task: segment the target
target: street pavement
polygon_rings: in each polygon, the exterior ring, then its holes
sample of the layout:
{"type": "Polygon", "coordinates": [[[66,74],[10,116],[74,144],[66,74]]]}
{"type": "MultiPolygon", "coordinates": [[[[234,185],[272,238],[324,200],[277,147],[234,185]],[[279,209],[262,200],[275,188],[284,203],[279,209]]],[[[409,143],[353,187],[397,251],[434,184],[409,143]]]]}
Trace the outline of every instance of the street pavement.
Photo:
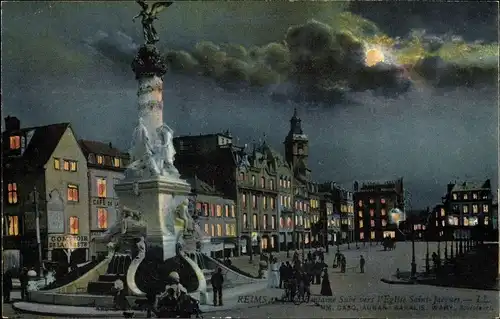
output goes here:
{"type": "MultiPolygon", "coordinates": [[[[410,270],[411,254],[411,243],[398,243],[394,251],[384,251],[380,245],[367,245],[357,250],[353,244],[349,250],[344,246],[340,247],[347,260],[347,274],[331,267],[336,249],[331,249],[325,260],[329,267],[329,275],[334,297],[323,297],[319,296],[320,286],[312,286],[313,295],[309,304],[296,305],[272,300],[282,293],[276,289],[269,289],[235,298],[225,295],[225,307],[206,313],[205,317],[237,317],[256,318],[276,316],[294,318],[304,317],[313,318],[322,318],[326,317],[339,318],[380,317],[393,318],[494,318],[499,314],[498,291],[488,291],[405,284],[387,284],[380,281],[381,278],[395,279],[394,275],[398,267],[402,273],[410,270]],[[359,273],[359,260],[361,254],[366,260],[365,273],[359,273]]],[[[423,271],[425,264],[426,243],[417,242],[414,246],[418,271],[423,271]]],[[[257,267],[258,257],[254,258],[254,266],[248,263],[249,256],[232,259],[234,265],[244,264],[248,268],[257,267]]],[[[4,315],[13,318],[15,314],[8,305],[4,305],[4,315]]],[[[22,318],[48,318],[43,316],[22,314],[22,318]]],[[[437,243],[429,243],[430,254],[437,249],[437,243]]],[[[281,261],[285,261],[285,253],[276,256],[281,261]]],[[[441,254],[445,247],[441,243],[441,254]]]]}
{"type": "MultiPolygon", "coordinates": [[[[346,257],[348,270],[345,274],[331,267],[336,249],[331,249],[325,260],[329,267],[329,276],[334,297],[323,297],[319,296],[320,286],[313,286],[312,290],[313,296],[309,304],[294,305],[289,303],[285,305],[278,302],[272,304],[266,303],[258,304],[259,301],[266,301],[270,299],[261,296],[241,298],[240,303],[248,303],[248,307],[239,307],[233,310],[218,311],[209,315],[219,317],[237,317],[258,318],[266,316],[276,316],[294,318],[304,317],[315,318],[331,317],[335,318],[364,317],[403,318],[494,318],[499,312],[498,291],[488,291],[405,284],[394,285],[381,282],[380,278],[395,279],[395,271],[399,268],[401,272],[410,270],[411,254],[411,242],[399,242],[394,251],[384,251],[380,245],[374,246],[362,246],[358,249],[352,248],[348,251],[345,246],[340,249],[346,257]],[[365,273],[361,274],[359,270],[359,264],[360,254],[366,259],[365,273]]],[[[415,244],[415,254],[418,271],[424,271],[425,265],[426,243],[419,242],[415,244]]],[[[429,254],[437,250],[437,243],[429,243],[429,254]]],[[[441,242],[441,255],[445,245],[441,242]]]]}

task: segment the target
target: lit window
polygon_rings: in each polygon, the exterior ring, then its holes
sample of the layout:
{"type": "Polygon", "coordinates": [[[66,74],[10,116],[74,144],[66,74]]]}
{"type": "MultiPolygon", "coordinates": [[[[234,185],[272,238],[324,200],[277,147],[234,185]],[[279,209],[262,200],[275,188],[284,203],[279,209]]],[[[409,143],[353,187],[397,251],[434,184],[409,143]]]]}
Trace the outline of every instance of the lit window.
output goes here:
{"type": "Polygon", "coordinates": [[[103,178],[99,177],[98,179],[97,177],[97,194],[99,198],[106,198],[107,196],[107,182],[105,178],[103,178]]]}
{"type": "Polygon", "coordinates": [[[276,207],[275,202],[275,198],[272,198],[271,196],[270,201],[270,206],[273,211],[276,207]]]}
{"type": "Polygon", "coordinates": [[[360,233],[359,236],[360,234],[360,240],[364,240],[364,233],[360,233]]]}
{"type": "Polygon", "coordinates": [[[222,215],[222,209],[221,205],[216,205],[216,215],[217,217],[221,217],[222,215]]]}
{"type": "Polygon", "coordinates": [[[282,187],[283,187],[283,177],[280,176],[279,181],[279,186],[282,187]]]}
{"type": "Polygon", "coordinates": [[[204,231],[206,235],[210,235],[209,230],[209,224],[205,224],[204,227],[204,231]]]}
{"type": "Polygon", "coordinates": [[[97,155],[97,164],[102,165],[104,162],[104,157],[101,155],[97,155]]]}
{"type": "Polygon", "coordinates": [[[252,195],[252,208],[256,209],[257,207],[257,199],[256,195],[252,195]]]}
{"type": "Polygon", "coordinates": [[[77,185],[69,184],[67,188],[67,201],[72,202],[78,202],[79,200],[79,190],[77,185]]]}
{"type": "Polygon", "coordinates": [[[370,221],[370,225],[371,227],[375,227],[375,221],[373,219],[370,221]]]}
{"type": "Polygon", "coordinates": [[[263,215],[263,229],[267,229],[268,228],[267,225],[268,227],[267,219],[267,215],[263,215]]]}
{"type": "Polygon", "coordinates": [[[473,204],[472,207],[473,214],[474,213],[478,213],[479,209],[478,210],[478,205],[477,204],[473,204]]]}
{"type": "Polygon", "coordinates": [[[121,162],[120,158],[114,157],[113,160],[113,166],[119,168],[121,166],[121,162]]]}
{"type": "Polygon", "coordinates": [[[284,226],[284,218],[282,217],[280,217],[280,228],[283,228],[284,226]]]}
{"type": "Polygon", "coordinates": [[[17,204],[18,202],[18,196],[17,183],[9,183],[8,186],[8,203],[11,204],[17,204]]]}
{"type": "Polygon", "coordinates": [[[483,207],[483,211],[484,213],[488,213],[489,212],[489,208],[487,204],[484,204],[483,207]]]}
{"type": "Polygon", "coordinates": [[[256,185],[256,179],[255,175],[252,175],[251,179],[252,185],[253,186],[255,187],[256,185]]]}
{"type": "Polygon", "coordinates": [[[247,215],[245,212],[243,215],[243,226],[244,228],[248,228],[248,224],[247,215]]]}
{"type": "Polygon", "coordinates": [[[288,179],[287,184],[287,188],[291,188],[291,181],[292,180],[288,179]]]}
{"type": "Polygon", "coordinates": [[[229,236],[231,235],[230,224],[225,224],[225,236],[229,236]]]}
{"type": "Polygon", "coordinates": [[[452,194],[453,200],[457,200],[458,199],[458,195],[455,193],[452,194]]]}
{"type": "Polygon", "coordinates": [[[375,202],[374,199],[369,199],[369,203],[372,204],[375,202]]]}
{"type": "Polygon", "coordinates": [[[10,149],[12,150],[16,150],[21,148],[21,137],[19,136],[10,136],[10,149]]]}
{"type": "Polygon", "coordinates": [[[369,212],[371,217],[375,216],[374,215],[374,209],[370,209],[370,211],[369,212]]]}
{"type": "Polygon", "coordinates": [[[272,229],[275,230],[277,225],[276,224],[276,216],[272,216],[272,229]]]}
{"type": "Polygon", "coordinates": [[[69,221],[70,227],[70,234],[74,235],[78,235],[79,233],[79,218],[77,217],[72,216],[71,218],[70,216],[70,223],[69,221]]]}
{"type": "Polygon", "coordinates": [[[468,205],[463,205],[463,209],[462,207],[463,211],[463,213],[468,213],[468,207],[469,209],[468,205]]]}
{"type": "Polygon", "coordinates": [[[246,194],[242,194],[242,207],[245,208],[247,207],[246,194]]]}
{"type": "Polygon", "coordinates": [[[264,206],[262,206],[264,210],[267,210],[267,198],[268,197],[264,196],[262,198],[262,205],[264,206]]]}
{"type": "Polygon", "coordinates": [[[468,226],[469,224],[468,218],[466,217],[464,217],[463,220],[463,226],[468,226]]]}
{"type": "Polygon", "coordinates": [[[8,216],[8,235],[11,236],[18,236],[19,234],[19,217],[17,216],[8,216]]]}
{"type": "Polygon", "coordinates": [[[107,229],[108,227],[108,212],[106,208],[98,208],[97,214],[98,228],[101,229],[107,229]]]}
{"type": "Polygon", "coordinates": [[[229,205],[224,205],[225,211],[225,217],[230,217],[229,212],[229,205]]]}
{"type": "Polygon", "coordinates": [[[485,216],[484,219],[484,225],[488,225],[489,221],[489,217],[487,216],[485,216]]]}
{"type": "Polygon", "coordinates": [[[443,208],[441,208],[440,211],[442,217],[446,216],[445,215],[445,209],[443,208]]]}
{"type": "Polygon", "coordinates": [[[222,226],[221,224],[217,224],[217,236],[220,236],[218,237],[222,236],[222,226]]]}
{"type": "Polygon", "coordinates": [[[266,184],[265,183],[265,177],[261,177],[261,187],[264,188],[265,188],[266,184]]]}
{"type": "Polygon", "coordinates": [[[363,216],[363,211],[358,211],[358,215],[361,219],[363,216]]]}
{"type": "Polygon", "coordinates": [[[372,240],[375,239],[375,233],[373,230],[370,234],[370,237],[372,240]]]}
{"type": "Polygon", "coordinates": [[[363,226],[363,222],[361,219],[359,222],[359,228],[363,228],[364,224],[363,226]]]}
{"type": "Polygon", "coordinates": [[[231,205],[231,217],[235,218],[236,217],[235,214],[235,206],[233,205],[231,205]]]}
{"type": "Polygon", "coordinates": [[[77,162],[73,161],[70,161],[70,171],[72,172],[76,172],[77,170],[77,162]]]}
{"type": "Polygon", "coordinates": [[[358,206],[361,207],[363,206],[363,204],[362,200],[359,200],[358,202],[358,206]]]}
{"type": "Polygon", "coordinates": [[[239,175],[239,179],[240,181],[244,181],[245,179],[245,174],[242,172],[240,172],[239,175]]]}
{"type": "Polygon", "coordinates": [[[382,225],[384,228],[387,224],[387,222],[384,218],[382,221],[382,225]]]}
{"type": "Polygon", "coordinates": [[[468,199],[468,194],[466,193],[464,194],[463,195],[463,199],[466,200],[468,199]]]}
{"type": "Polygon", "coordinates": [[[386,214],[386,209],[381,209],[381,216],[385,216],[386,214]]]}
{"type": "Polygon", "coordinates": [[[258,228],[258,219],[257,214],[253,214],[253,228],[256,229],[258,228]]]}
{"type": "Polygon", "coordinates": [[[202,212],[203,216],[208,217],[209,215],[209,204],[207,203],[203,203],[202,206],[202,212]]]}
{"type": "Polygon", "coordinates": [[[215,235],[215,225],[212,224],[211,227],[211,236],[214,237],[215,235]]]}
{"type": "Polygon", "coordinates": [[[269,182],[269,188],[272,190],[274,190],[274,180],[270,179],[269,182]]]}
{"type": "Polygon", "coordinates": [[[385,204],[386,202],[385,198],[381,198],[380,202],[381,200],[381,204],[385,204]]]}
{"type": "Polygon", "coordinates": [[[60,159],[56,158],[54,158],[54,168],[55,170],[59,170],[61,169],[60,164],[60,162],[61,164],[60,159]]]}
{"type": "Polygon", "coordinates": [[[474,200],[475,198],[475,200],[478,199],[478,194],[477,193],[473,193],[472,195],[474,200]]]}
{"type": "Polygon", "coordinates": [[[70,165],[69,161],[65,160],[63,162],[63,167],[65,171],[69,171],[70,169],[70,165]]]}
{"type": "Polygon", "coordinates": [[[231,234],[232,236],[236,236],[236,225],[232,224],[231,227],[231,234]]]}

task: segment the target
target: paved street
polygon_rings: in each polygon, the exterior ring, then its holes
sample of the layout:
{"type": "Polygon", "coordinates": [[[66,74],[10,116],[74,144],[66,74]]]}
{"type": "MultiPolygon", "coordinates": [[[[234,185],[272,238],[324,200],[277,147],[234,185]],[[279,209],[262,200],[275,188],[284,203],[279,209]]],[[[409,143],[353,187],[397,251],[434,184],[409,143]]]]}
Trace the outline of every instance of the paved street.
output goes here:
{"type": "MultiPolygon", "coordinates": [[[[366,269],[364,274],[359,273],[359,268],[353,269],[344,274],[339,273],[338,269],[331,269],[335,249],[331,250],[326,260],[330,268],[330,279],[334,297],[328,298],[319,297],[320,286],[313,286],[313,298],[316,302],[297,306],[289,303],[284,308],[282,304],[272,304],[258,305],[259,298],[250,298],[239,302],[250,303],[248,308],[240,308],[236,310],[218,312],[210,314],[216,316],[253,317],[275,316],[295,318],[302,317],[368,317],[379,316],[393,318],[421,318],[425,317],[454,318],[491,318],[498,314],[498,292],[438,287],[419,285],[391,285],[380,282],[381,278],[392,278],[398,268],[402,271],[409,271],[411,258],[411,243],[398,243],[395,251],[385,251],[379,246],[367,246],[357,249],[346,250],[344,246],[342,251],[347,258],[347,267],[359,266],[359,257],[362,253],[366,260],[366,269]]],[[[425,265],[426,244],[422,242],[416,242],[416,253],[417,266],[420,272],[425,265]]],[[[437,250],[437,243],[429,243],[430,253],[437,250]]],[[[445,244],[441,243],[441,253],[443,254],[445,244]]]]}

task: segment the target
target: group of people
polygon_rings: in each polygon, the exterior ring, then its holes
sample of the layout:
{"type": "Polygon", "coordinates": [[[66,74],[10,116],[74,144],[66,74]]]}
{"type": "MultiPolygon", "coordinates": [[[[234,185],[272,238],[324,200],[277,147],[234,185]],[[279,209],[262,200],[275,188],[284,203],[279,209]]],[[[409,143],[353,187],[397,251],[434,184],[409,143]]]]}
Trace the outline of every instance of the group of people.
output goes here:
{"type": "MultiPolygon", "coordinates": [[[[3,297],[4,303],[9,303],[11,300],[11,295],[13,288],[13,281],[14,275],[12,270],[7,270],[3,275],[3,297]]],[[[28,271],[29,273],[28,267],[25,267],[20,270],[19,277],[21,292],[21,299],[24,300],[27,296],[27,290],[29,279],[28,271]]]]}
{"type": "MultiPolygon", "coordinates": [[[[158,295],[152,291],[146,294],[147,300],[145,304],[147,314],[147,318],[151,318],[153,313],[160,318],[189,318],[194,314],[198,319],[201,313],[199,306],[199,302],[193,298],[188,294],[186,289],[180,282],[180,275],[176,272],[169,273],[169,284],[167,284],[164,291],[158,295]]],[[[114,286],[114,308],[117,310],[123,310],[125,318],[131,308],[127,300],[123,282],[117,279],[114,286]]],[[[214,300],[217,291],[214,288],[214,300]]],[[[221,288],[218,297],[222,297],[221,288]]],[[[219,276],[222,276],[221,271],[218,271],[219,276]]],[[[137,304],[143,301],[136,301],[137,304]]],[[[217,274],[213,275],[217,278],[217,274]]]]}

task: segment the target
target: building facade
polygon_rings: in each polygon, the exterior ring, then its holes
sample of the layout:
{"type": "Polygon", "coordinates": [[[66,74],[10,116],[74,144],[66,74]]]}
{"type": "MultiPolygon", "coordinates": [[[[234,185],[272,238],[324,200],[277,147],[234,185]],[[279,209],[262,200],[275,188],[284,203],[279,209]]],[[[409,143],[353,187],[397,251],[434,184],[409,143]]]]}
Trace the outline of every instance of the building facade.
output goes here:
{"type": "Polygon", "coordinates": [[[396,180],[383,182],[375,181],[359,183],[358,181],[354,183],[355,225],[356,240],[369,242],[374,241],[380,241],[387,237],[396,237],[397,225],[401,216],[400,212],[404,210],[404,196],[403,179],[401,178],[396,180]]]}
{"type": "Polygon", "coordinates": [[[321,190],[327,193],[334,205],[334,216],[336,217],[332,224],[335,236],[335,242],[338,241],[345,243],[349,243],[354,242],[355,238],[354,229],[355,218],[354,213],[353,192],[345,189],[334,182],[327,182],[320,185],[321,190]],[[337,218],[340,219],[338,227],[337,225],[337,218]]]}
{"type": "Polygon", "coordinates": [[[191,186],[191,191],[190,198],[195,204],[196,219],[204,235],[210,238],[209,242],[204,243],[202,250],[205,254],[210,254],[214,257],[221,258],[233,256],[238,243],[236,219],[236,209],[234,200],[224,198],[223,194],[219,192],[213,187],[201,180],[197,176],[185,178],[191,186]]]}
{"type": "Polygon", "coordinates": [[[492,227],[492,213],[493,197],[490,179],[482,182],[473,182],[449,183],[447,187],[447,193],[442,199],[448,213],[446,224],[452,226],[464,226],[466,227],[479,225],[480,226],[492,227]]]}
{"type": "Polygon", "coordinates": [[[116,148],[110,143],[106,143],[95,141],[83,140],[79,140],[79,144],[86,158],[88,170],[88,183],[87,187],[89,195],[89,208],[90,246],[90,255],[97,257],[97,248],[95,238],[100,236],[119,219],[118,213],[119,201],[114,189],[114,185],[118,184],[124,177],[124,173],[125,169],[129,163],[129,157],[127,153],[123,152],[116,148]]]}
{"type": "Polygon", "coordinates": [[[79,146],[74,133],[69,123],[56,124],[38,127],[21,128],[20,121],[14,117],[6,117],[5,122],[6,130],[3,134],[3,146],[4,158],[3,167],[5,191],[4,208],[5,237],[3,238],[4,250],[11,250],[9,259],[18,266],[39,266],[39,259],[36,222],[38,212],[39,218],[42,260],[56,261],[61,264],[72,262],[83,262],[89,259],[88,191],[86,186],[88,182],[86,159],[79,146]]]}

